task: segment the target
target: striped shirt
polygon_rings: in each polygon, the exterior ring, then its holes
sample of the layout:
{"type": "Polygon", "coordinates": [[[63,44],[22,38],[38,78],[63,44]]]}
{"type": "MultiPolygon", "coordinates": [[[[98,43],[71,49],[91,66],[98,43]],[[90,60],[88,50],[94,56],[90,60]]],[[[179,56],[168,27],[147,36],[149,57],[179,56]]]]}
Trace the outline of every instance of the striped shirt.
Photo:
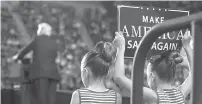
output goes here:
{"type": "Polygon", "coordinates": [[[176,88],[172,89],[164,89],[160,91],[157,91],[158,99],[158,104],[185,104],[185,101],[183,95],[179,89],[174,89],[176,88]]]}
{"type": "Polygon", "coordinates": [[[97,92],[90,90],[86,88],[82,88],[84,89],[78,89],[80,101],[80,104],[116,104],[117,94],[115,91],[111,90],[110,90],[103,92],[97,92]]]}

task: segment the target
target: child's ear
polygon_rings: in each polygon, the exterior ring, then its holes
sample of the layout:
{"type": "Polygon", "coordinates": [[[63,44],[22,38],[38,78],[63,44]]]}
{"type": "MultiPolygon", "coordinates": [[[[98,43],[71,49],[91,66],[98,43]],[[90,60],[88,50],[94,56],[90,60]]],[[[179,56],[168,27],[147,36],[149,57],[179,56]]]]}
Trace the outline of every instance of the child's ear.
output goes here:
{"type": "Polygon", "coordinates": [[[155,78],[155,73],[153,72],[151,72],[151,79],[154,80],[155,78]]]}
{"type": "Polygon", "coordinates": [[[89,72],[87,68],[84,68],[83,72],[84,78],[87,78],[89,74],[89,72]]]}

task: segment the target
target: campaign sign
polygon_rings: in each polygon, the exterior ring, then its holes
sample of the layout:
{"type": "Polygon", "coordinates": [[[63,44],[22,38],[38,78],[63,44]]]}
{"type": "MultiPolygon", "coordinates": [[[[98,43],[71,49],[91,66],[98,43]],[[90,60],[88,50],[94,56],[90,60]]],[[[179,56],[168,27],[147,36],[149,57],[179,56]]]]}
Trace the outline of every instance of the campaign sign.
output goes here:
{"type": "MultiPolygon", "coordinates": [[[[125,58],[133,58],[136,50],[140,42],[144,35],[146,35],[149,30],[156,24],[164,22],[164,21],[178,17],[184,16],[188,16],[189,15],[189,11],[174,10],[158,8],[142,7],[129,6],[119,5],[118,7],[117,5],[118,11],[118,30],[123,32],[124,38],[125,36],[126,43],[125,58]]],[[[189,31],[187,30],[180,30],[178,31],[168,32],[161,35],[153,44],[150,51],[148,52],[147,56],[148,58],[152,56],[153,55],[158,54],[164,51],[169,50],[177,50],[181,45],[181,40],[184,35],[189,31]]]]}

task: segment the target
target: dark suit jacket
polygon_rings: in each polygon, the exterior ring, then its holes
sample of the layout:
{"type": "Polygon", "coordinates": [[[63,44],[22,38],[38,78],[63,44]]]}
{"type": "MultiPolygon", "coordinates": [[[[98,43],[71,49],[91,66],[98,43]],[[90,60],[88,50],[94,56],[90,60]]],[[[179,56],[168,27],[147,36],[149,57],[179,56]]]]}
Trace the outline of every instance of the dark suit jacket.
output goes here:
{"type": "Polygon", "coordinates": [[[47,78],[51,79],[60,80],[60,78],[55,61],[57,54],[58,46],[55,39],[52,39],[52,38],[45,35],[40,35],[42,36],[36,36],[34,40],[27,46],[21,51],[20,52],[18,58],[19,60],[23,59],[23,58],[28,52],[33,51],[33,61],[31,65],[30,64],[29,78],[32,79],[43,78],[47,78]]]}

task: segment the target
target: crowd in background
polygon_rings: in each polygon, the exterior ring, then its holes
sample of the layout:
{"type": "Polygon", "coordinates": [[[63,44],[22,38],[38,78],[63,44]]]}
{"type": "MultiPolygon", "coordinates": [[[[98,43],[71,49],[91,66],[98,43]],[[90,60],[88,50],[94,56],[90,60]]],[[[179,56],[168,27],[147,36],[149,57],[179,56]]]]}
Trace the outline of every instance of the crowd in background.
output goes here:
{"type": "MultiPolygon", "coordinates": [[[[64,90],[73,91],[83,86],[80,76],[80,61],[84,54],[88,51],[87,44],[85,44],[78,32],[78,28],[75,25],[74,21],[76,20],[75,9],[74,7],[62,8],[56,7],[52,7],[46,4],[39,6],[35,5],[30,1],[28,2],[24,1],[19,3],[20,8],[15,11],[20,15],[25,26],[29,34],[28,35],[33,38],[36,34],[38,24],[45,21],[47,19],[52,22],[50,23],[53,28],[53,34],[59,37],[61,43],[63,47],[61,49],[62,54],[59,59],[58,64],[58,69],[60,72],[62,80],[61,81],[59,87],[60,90],[64,90]]],[[[13,21],[11,13],[5,8],[2,8],[1,29],[1,74],[2,79],[1,84],[1,88],[7,88],[12,84],[9,81],[9,69],[8,71],[9,64],[6,60],[14,55],[21,49],[25,46],[21,44],[20,38],[22,38],[18,30],[16,25],[13,21]]],[[[117,28],[116,24],[117,20],[116,21],[116,16],[112,17],[109,17],[104,13],[98,9],[94,10],[87,8],[83,16],[82,20],[86,29],[87,29],[88,33],[93,41],[95,43],[101,40],[112,41],[114,37],[114,33],[117,28]]],[[[176,73],[176,80],[174,84],[177,85],[181,84],[188,75],[187,71],[182,67],[180,65],[176,73]]],[[[126,72],[126,76],[130,78],[132,69],[133,69],[132,64],[132,59],[126,59],[125,64],[126,72]]],[[[144,75],[145,81],[146,86],[146,75],[144,75]]]]}
{"type": "MultiPolygon", "coordinates": [[[[81,38],[76,27],[74,22],[76,17],[75,16],[75,7],[69,7],[64,9],[57,7],[50,7],[45,4],[41,7],[36,8],[36,5],[34,5],[30,2],[20,2],[20,8],[16,12],[20,15],[25,26],[29,34],[28,35],[33,38],[36,35],[37,25],[42,22],[46,21],[48,13],[49,15],[48,19],[51,21],[49,22],[53,28],[53,34],[57,37],[59,37],[59,40],[62,45],[62,49],[60,50],[62,54],[59,59],[58,68],[60,72],[62,79],[60,85],[60,89],[65,90],[70,90],[72,91],[82,86],[80,75],[80,62],[82,57],[88,50],[87,46],[81,38]]],[[[12,18],[11,14],[6,8],[2,8],[2,39],[1,44],[2,48],[1,52],[2,52],[1,56],[2,60],[2,85],[7,85],[9,84],[9,75],[8,64],[7,59],[11,57],[16,54],[16,53],[25,46],[20,44],[20,33],[16,27],[16,25],[12,18]]],[[[82,21],[85,25],[88,32],[94,41],[95,42],[99,40],[112,40],[112,36],[110,32],[110,22],[113,22],[109,19],[103,20],[102,15],[97,15],[98,17],[92,18],[91,10],[90,8],[85,10],[84,17],[82,21]]],[[[97,10],[96,15],[101,12],[97,10]]],[[[5,88],[4,86],[1,88],[5,88]]]]}

